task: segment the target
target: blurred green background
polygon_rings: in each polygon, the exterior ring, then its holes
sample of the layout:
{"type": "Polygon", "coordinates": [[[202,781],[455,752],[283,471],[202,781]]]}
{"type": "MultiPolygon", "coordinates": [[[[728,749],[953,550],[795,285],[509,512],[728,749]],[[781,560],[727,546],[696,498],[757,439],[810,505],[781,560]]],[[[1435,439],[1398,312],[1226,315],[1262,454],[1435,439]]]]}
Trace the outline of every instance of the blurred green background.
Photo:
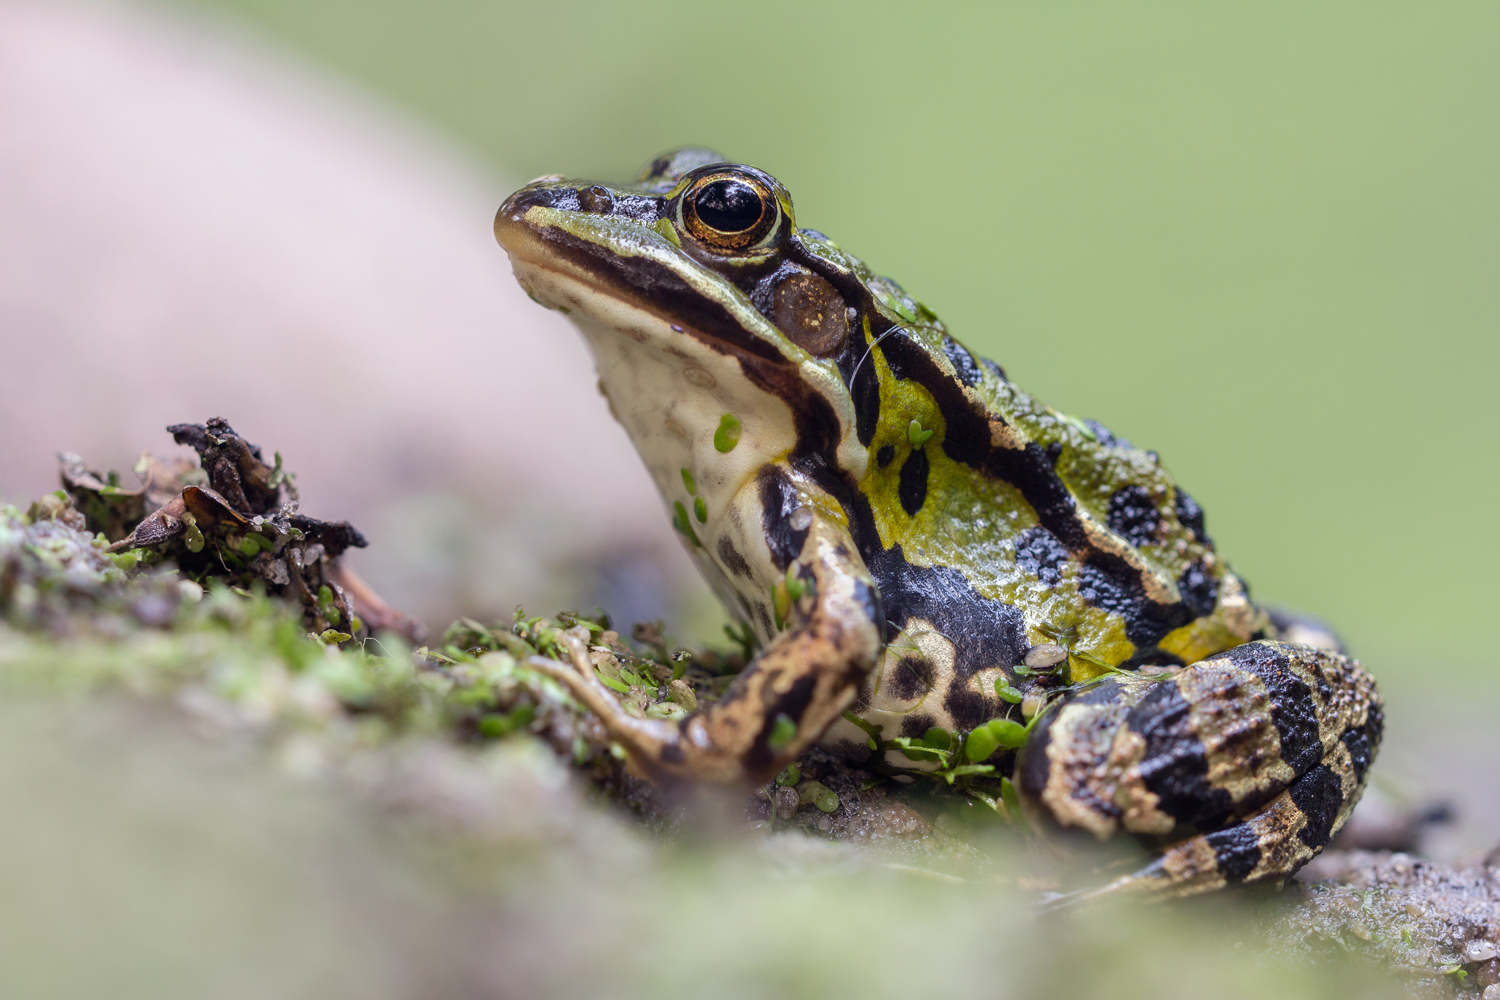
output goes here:
{"type": "Polygon", "coordinates": [[[1434,665],[1491,682],[1500,531],[1495,527],[1500,291],[1500,4],[1252,4],[496,3],[447,0],[178,0],[232,17],[367,85],[453,137],[513,182],[548,171],[623,180],[656,151],[686,143],[708,144],[776,173],[794,194],[801,224],[819,228],[924,299],[967,344],[999,360],[1018,382],[1065,411],[1097,419],[1162,456],[1206,508],[1218,544],[1263,598],[1326,615],[1384,677],[1427,686],[1434,665]]]}

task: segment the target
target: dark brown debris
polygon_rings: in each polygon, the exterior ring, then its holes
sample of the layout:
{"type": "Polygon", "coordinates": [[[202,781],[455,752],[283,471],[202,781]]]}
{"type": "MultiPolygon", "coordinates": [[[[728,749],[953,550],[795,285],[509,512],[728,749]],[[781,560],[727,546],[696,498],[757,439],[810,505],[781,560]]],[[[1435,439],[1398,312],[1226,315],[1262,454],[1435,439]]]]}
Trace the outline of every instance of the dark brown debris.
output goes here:
{"type": "Polygon", "coordinates": [[[144,565],[172,561],[185,576],[202,584],[214,578],[245,590],[255,586],[302,605],[309,630],[337,643],[389,630],[419,642],[422,629],[417,622],[384,604],[339,558],[350,548],[364,548],[368,541],[347,521],[328,522],[301,514],[293,476],[282,467],[279,453],[269,465],[259,447],[244,440],[222,417],[203,424],[178,424],[167,428],[177,442],[198,452],[199,465],[183,458],[166,463],[147,455],[135,467],[142,484],[136,489],[121,488],[116,474],[99,475],[72,454],[61,455],[62,484],[86,519],[88,528],[106,535],[113,553],[138,552],[144,565]]]}

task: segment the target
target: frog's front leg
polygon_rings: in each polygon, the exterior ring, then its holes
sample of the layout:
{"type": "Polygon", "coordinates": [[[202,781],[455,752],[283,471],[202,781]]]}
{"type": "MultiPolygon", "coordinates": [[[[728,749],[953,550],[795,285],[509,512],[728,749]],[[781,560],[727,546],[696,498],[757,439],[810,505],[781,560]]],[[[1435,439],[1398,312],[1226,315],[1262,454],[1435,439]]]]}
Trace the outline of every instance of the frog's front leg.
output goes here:
{"type": "Polygon", "coordinates": [[[766,779],[810,747],[849,706],[882,652],[882,619],[877,590],[844,527],[809,504],[788,512],[759,510],[759,503],[752,495],[757,521],[800,515],[808,522],[781,534],[783,570],[775,565],[776,577],[766,589],[773,605],[780,601],[786,626],[743,670],[721,700],[676,722],[630,716],[597,678],[580,641],[570,637],[575,669],[539,657],[528,662],[564,683],[602,721],[611,738],[623,745],[637,769],[651,776],[676,775],[724,782],[766,779]],[[806,532],[795,554],[785,549],[786,538],[800,538],[806,532]]]}
{"type": "Polygon", "coordinates": [[[1372,677],[1351,658],[1312,646],[1263,641],[1248,643],[1182,669],[1163,679],[1113,678],[1073,693],[1048,711],[1023,750],[1017,768],[1018,786],[1034,808],[1059,824],[1089,830],[1101,839],[1122,830],[1166,846],[1153,864],[1100,890],[1147,889],[1183,896],[1233,883],[1280,884],[1325,847],[1347,818],[1359,797],[1382,734],[1381,702],[1372,677]]]}

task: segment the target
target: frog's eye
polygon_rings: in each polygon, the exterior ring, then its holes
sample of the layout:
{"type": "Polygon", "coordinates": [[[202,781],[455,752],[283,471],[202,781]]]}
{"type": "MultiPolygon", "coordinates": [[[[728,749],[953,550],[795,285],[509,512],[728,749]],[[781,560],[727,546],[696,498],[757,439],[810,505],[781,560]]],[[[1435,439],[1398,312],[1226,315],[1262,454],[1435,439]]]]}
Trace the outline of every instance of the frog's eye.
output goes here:
{"type": "Polygon", "coordinates": [[[775,232],[781,217],[780,201],[769,185],[755,174],[739,169],[709,171],[691,182],[684,192],[680,201],[683,226],[690,235],[709,247],[722,252],[739,252],[754,249],[775,232]]]}

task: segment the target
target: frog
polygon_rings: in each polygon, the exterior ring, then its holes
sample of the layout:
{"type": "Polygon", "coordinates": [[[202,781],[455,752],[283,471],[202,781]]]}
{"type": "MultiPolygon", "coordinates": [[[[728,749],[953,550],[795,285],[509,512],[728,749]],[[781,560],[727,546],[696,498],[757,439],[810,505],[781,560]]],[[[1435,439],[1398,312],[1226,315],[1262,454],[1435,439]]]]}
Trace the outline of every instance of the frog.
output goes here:
{"type": "Polygon", "coordinates": [[[817,230],[797,226],[790,192],[767,171],[688,146],[651,159],[634,182],[610,184],[547,174],[509,195],[497,212],[494,232],[526,294],[571,319],[593,353],[600,391],[648,469],[679,539],[729,614],[752,634],[757,649],[719,700],[673,720],[626,709],[596,673],[581,638],[565,637],[572,662],[535,661],[595,715],[636,772],[658,782],[763,783],[817,745],[861,768],[906,780],[940,771],[971,789],[989,783],[1035,827],[1088,838],[1132,837],[1151,851],[1151,862],[1105,887],[1181,896],[1236,885],[1280,885],[1330,843],[1360,797],[1383,732],[1383,703],[1373,678],[1323,624],[1260,607],[1207,535],[1203,510],[1158,457],[1098,423],[1059,412],[1019,388],[1000,365],[965,348],[927,306],[817,230]]]}

